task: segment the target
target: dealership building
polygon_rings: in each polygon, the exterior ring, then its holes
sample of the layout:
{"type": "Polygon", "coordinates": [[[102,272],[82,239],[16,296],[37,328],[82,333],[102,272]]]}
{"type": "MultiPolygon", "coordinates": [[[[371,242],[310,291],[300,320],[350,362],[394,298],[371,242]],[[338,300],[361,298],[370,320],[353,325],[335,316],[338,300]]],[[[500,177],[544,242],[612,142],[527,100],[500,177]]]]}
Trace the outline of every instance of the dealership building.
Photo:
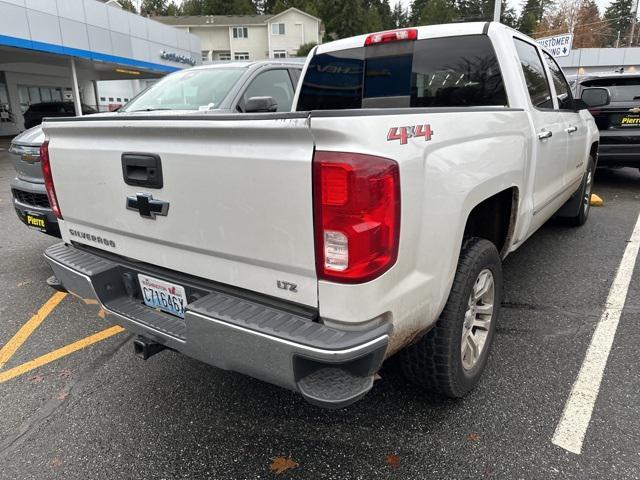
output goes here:
{"type": "Polygon", "coordinates": [[[201,48],[199,38],[187,32],[123,10],[115,0],[0,0],[0,17],[2,21],[0,32],[0,136],[16,134],[24,129],[23,114],[31,104],[64,100],[74,103],[76,113],[81,115],[81,103],[102,110],[125,101],[143,88],[147,82],[177,70],[201,63],[201,48]],[[110,81],[124,80],[128,82],[113,82],[118,88],[109,88],[110,81]]]}

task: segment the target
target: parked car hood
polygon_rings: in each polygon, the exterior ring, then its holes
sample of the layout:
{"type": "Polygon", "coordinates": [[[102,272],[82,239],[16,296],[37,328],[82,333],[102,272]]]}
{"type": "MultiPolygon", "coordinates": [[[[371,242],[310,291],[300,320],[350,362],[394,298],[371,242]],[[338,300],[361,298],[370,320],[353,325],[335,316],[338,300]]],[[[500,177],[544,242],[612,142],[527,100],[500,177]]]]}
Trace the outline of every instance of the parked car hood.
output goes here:
{"type": "MultiPolygon", "coordinates": [[[[39,146],[44,142],[45,136],[41,125],[37,125],[25,131],[14,137],[11,143],[15,145],[35,146],[39,146]]],[[[116,112],[105,112],[101,113],[93,114],[90,116],[111,116],[117,114],[116,112]]]]}

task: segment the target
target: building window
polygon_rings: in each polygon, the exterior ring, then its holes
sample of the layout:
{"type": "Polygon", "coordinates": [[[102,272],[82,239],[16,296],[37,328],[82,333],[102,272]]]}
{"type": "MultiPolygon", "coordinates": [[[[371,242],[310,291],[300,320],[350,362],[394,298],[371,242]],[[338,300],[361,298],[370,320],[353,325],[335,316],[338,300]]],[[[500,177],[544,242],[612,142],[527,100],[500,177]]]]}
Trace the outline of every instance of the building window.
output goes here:
{"type": "Polygon", "coordinates": [[[124,102],[128,102],[130,100],[128,98],[124,98],[124,102]]]}
{"type": "Polygon", "coordinates": [[[44,102],[61,101],[62,99],[62,89],[57,87],[39,87],[18,85],[18,91],[21,110],[23,114],[29,107],[32,104],[44,102]]]}
{"type": "Polygon", "coordinates": [[[248,28],[246,27],[233,27],[233,38],[248,38],[248,28]]]}
{"type": "Polygon", "coordinates": [[[209,61],[209,51],[207,50],[202,50],[201,53],[201,58],[203,62],[208,61],[209,61]]]}
{"type": "Polygon", "coordinates": [[[100,97],[100,101],[103,102],[107,101],[106,100],[106,97],[100,97]]]}
{"type": "Polygon", "coordinates": [[[114,100],[114,98],[113,97],[109,97],[109,102],[113,102],[114,100]]]}
{"type": "Polygon", "coordinates": [[[279,58],[287,58],[287,54],[285,50],[274,50],[273,54],[274,58],[278,59],[279,58]]]}
{"type": "Polygon", "coordinates": [[[218,59],[221,61],[229,61],[231,60],[231,56],[230,52],[223,52],[218,54],[218,59]]]}
{"type": "Polygon", "coordinates": [[[237,60],[249,60],[249,53],[247,52],[237,52],[235,53],[234,54],[234,59],[237,60]]]}
{"type": "Polygon", "coordinates": [[[274,35],[285,35],[285,24],[283,23],[273,23],[271,26],[273,36],[274,35]]]}

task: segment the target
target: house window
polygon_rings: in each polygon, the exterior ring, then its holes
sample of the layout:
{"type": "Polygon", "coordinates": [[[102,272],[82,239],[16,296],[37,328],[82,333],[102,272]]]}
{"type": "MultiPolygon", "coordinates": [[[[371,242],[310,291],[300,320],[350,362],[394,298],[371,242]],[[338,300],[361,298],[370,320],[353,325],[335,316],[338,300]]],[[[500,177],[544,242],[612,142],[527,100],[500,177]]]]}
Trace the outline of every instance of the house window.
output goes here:
{"type": "Polygon", "coordinates": [[[223,52],[218,54],[218,59],[221,61],[229,61],[231,60],[231,56],[230,52],[223,52]]]}
{"type": "Polygon", "coordinates": [[[233,38],[248,38],[248,28],[246,27],[233,27],[233,38]]]}
{"type": "Polygon", "coordinates": [[[249,60],[249,53],[247,52],[235,52],[234,55],[234,59],[237,60],[249,60]]]}
{"type": "Polygon", "coordinates": [[[209,59],[209,51],[207,50],[202,50],[201,53],[201,58],[203,62],[208,61],[209,59]]]}
{"type": "Polygon", "coordinates": [[[287,58],[287,55],[286,50],[274,50],[274,58],[278,59],[279,58],[287,58]]]}
{"type": "Polygon", "coordinates": [[[283,23],[273,23],[271,26],[273,36],[274,35],[285,35],[285,24],[283,23]]]}

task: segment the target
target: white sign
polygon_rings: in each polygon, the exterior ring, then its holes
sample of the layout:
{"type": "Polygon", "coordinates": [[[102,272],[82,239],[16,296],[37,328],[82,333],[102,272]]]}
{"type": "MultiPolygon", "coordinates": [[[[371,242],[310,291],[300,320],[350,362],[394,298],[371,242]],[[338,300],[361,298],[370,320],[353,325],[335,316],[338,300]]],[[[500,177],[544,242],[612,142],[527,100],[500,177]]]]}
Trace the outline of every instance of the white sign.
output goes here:
{"type": "Polygon", "coordinates": [[[553,57],[562,57],[570,55],[573,38],[573,34],[567,33],[569,34],[565,34],[542,38],[535,40],[550,52],[553,57]]]}

